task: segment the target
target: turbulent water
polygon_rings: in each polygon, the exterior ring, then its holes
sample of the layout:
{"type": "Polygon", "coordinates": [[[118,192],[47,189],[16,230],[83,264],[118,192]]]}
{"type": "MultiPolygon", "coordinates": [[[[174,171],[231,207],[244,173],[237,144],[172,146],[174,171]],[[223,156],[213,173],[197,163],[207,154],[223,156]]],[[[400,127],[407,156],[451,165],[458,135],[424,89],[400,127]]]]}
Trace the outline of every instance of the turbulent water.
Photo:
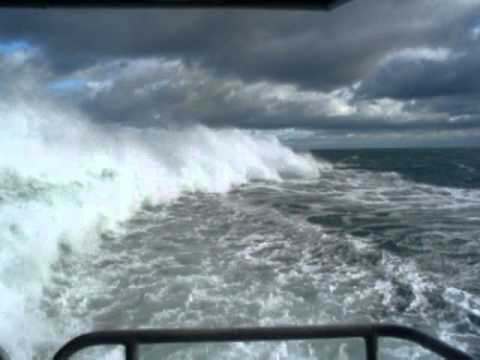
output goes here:
{"type": "MultiPolygon", "coordinates": [[[[93,329],[165,327],[198,327],[319,324],[364,321],[386,321],[415,326],[473,354],[480,357],[480,155],[477,149],[330,151],[296,154],[274,138],[237,130],[213,130],[198,126],[180,130],[141,130],[95,127],[79,114],[66,113],[48,105],[23,106],[2,108],[3,127],[0,143],[0,342],[13,359],[46,359],[68,338],[93,329]]],[[[142,347],[143,359],[363,359],[362,343],[354,341],[296,342],[142,347]]],[[[395,359],[431,359],[433,355],[399,342],[381,343],[383,356],[395,359]]],[[[119,350],[103,349],[88,358],[119,358],[119,350]]]]}

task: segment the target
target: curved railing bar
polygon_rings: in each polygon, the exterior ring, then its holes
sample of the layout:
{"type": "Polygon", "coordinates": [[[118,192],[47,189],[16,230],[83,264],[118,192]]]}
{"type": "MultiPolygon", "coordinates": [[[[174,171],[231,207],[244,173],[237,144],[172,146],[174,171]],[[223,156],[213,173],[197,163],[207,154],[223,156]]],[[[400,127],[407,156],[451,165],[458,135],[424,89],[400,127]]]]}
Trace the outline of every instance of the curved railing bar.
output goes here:
{"type": "Polygon", "coordinates": [[[66,360],[75,353],[87,347],[102,345],[122,345],[126,347],[126,360],[138,360],[138,346],[144,344],[180,343],[219,342],[254,341],[293,340],[346,338],[363,338],[365,341],[367,360],[377,360],[378,338],[382,337],[403,339],[421,346],[447,359],[456,360],[474,360],[471,356],[433,337],[415,329],[404,326],[389,324],[347,324],[339,325],[295,327],[228,328],[218,329],[159,329],[99,331],[81,335],[71,340],[62,347],[53,358],[53,360],[66,360]]]}

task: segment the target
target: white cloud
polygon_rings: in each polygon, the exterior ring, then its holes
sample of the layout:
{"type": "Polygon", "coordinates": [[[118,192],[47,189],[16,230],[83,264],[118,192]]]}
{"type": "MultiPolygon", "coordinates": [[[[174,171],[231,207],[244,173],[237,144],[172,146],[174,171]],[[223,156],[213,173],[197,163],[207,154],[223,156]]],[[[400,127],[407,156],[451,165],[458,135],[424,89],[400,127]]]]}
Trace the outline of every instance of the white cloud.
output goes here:
{"type": "Polygon", "coordinates": [[[385,62],[390,61],[395,59],[418,60],[426,60],[433,61],[444,62],[448,60],[453,56],[458,56],[451,49],[442,47],[433,48],[429,47],[416,47],[414,48],[405,48],[394,52],[388,55],[384,60],[385,62]]]}
{"type": "Polygon", "coordinates": [[[471,31],[471,36],[473,40],[480,40],[480,25],[476,25],[471,31]]]}

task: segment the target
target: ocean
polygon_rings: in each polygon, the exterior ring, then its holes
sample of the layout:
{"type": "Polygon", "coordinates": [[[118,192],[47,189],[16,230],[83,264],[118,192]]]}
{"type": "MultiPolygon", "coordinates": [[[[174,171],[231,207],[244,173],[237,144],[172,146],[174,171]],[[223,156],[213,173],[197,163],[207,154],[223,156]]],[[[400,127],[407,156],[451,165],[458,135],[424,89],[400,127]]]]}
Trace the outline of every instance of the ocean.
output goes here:
{"type": "MultiPolygon", "coordinates": [[[[38,121],[32,126],[31,118],[17,116],[0,136],[2,155],[0,163],[0,345],[15,359],[48,359],[67,339],[84,332],[101,329],[305,325],[363,322],[392,322],[416,327],[480,358],[480,149],[414,149],[318,150],[297,154],[274,137],[234,129],[214,130],[200,126],[179,130],[102,129],[84,122],[38,121]]],[[[291,342],[150,346],[141,348],[142,359],[363,359],[361,341],[339,341],[291,342]]],[[[381,341],[381,356],[390,359],[435,359],[433,355],[402,341],[381,341]]],[[[121,358],[117,348],[95,350],[79,358],[121,358]]]]}

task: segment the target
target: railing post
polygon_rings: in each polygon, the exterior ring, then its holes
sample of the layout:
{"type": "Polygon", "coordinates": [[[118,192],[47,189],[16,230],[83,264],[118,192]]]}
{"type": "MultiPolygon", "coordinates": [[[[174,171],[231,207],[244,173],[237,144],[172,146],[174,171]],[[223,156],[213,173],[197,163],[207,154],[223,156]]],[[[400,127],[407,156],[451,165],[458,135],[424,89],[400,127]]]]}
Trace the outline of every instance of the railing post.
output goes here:
{"type": "Polygon", "coordinates": [[[365,337],[366,351],[366,359],[369,360],[377,360],[378,348],[378,340],[377,336],[375,332],[373,332],[373,333],[365,337]]]}
{"type": "Polygon", "coordinates": [[[128,360],[138,360],[138,344],[134,341],[130,342],[127,342],[125,345],[125,359],[128,360]]]}
{"type": "Polygon", "coordinates": [[[0,347],[0,360],[9,360],[10,358],[7,353],[3,350],[1,346],[0,347]]]}

